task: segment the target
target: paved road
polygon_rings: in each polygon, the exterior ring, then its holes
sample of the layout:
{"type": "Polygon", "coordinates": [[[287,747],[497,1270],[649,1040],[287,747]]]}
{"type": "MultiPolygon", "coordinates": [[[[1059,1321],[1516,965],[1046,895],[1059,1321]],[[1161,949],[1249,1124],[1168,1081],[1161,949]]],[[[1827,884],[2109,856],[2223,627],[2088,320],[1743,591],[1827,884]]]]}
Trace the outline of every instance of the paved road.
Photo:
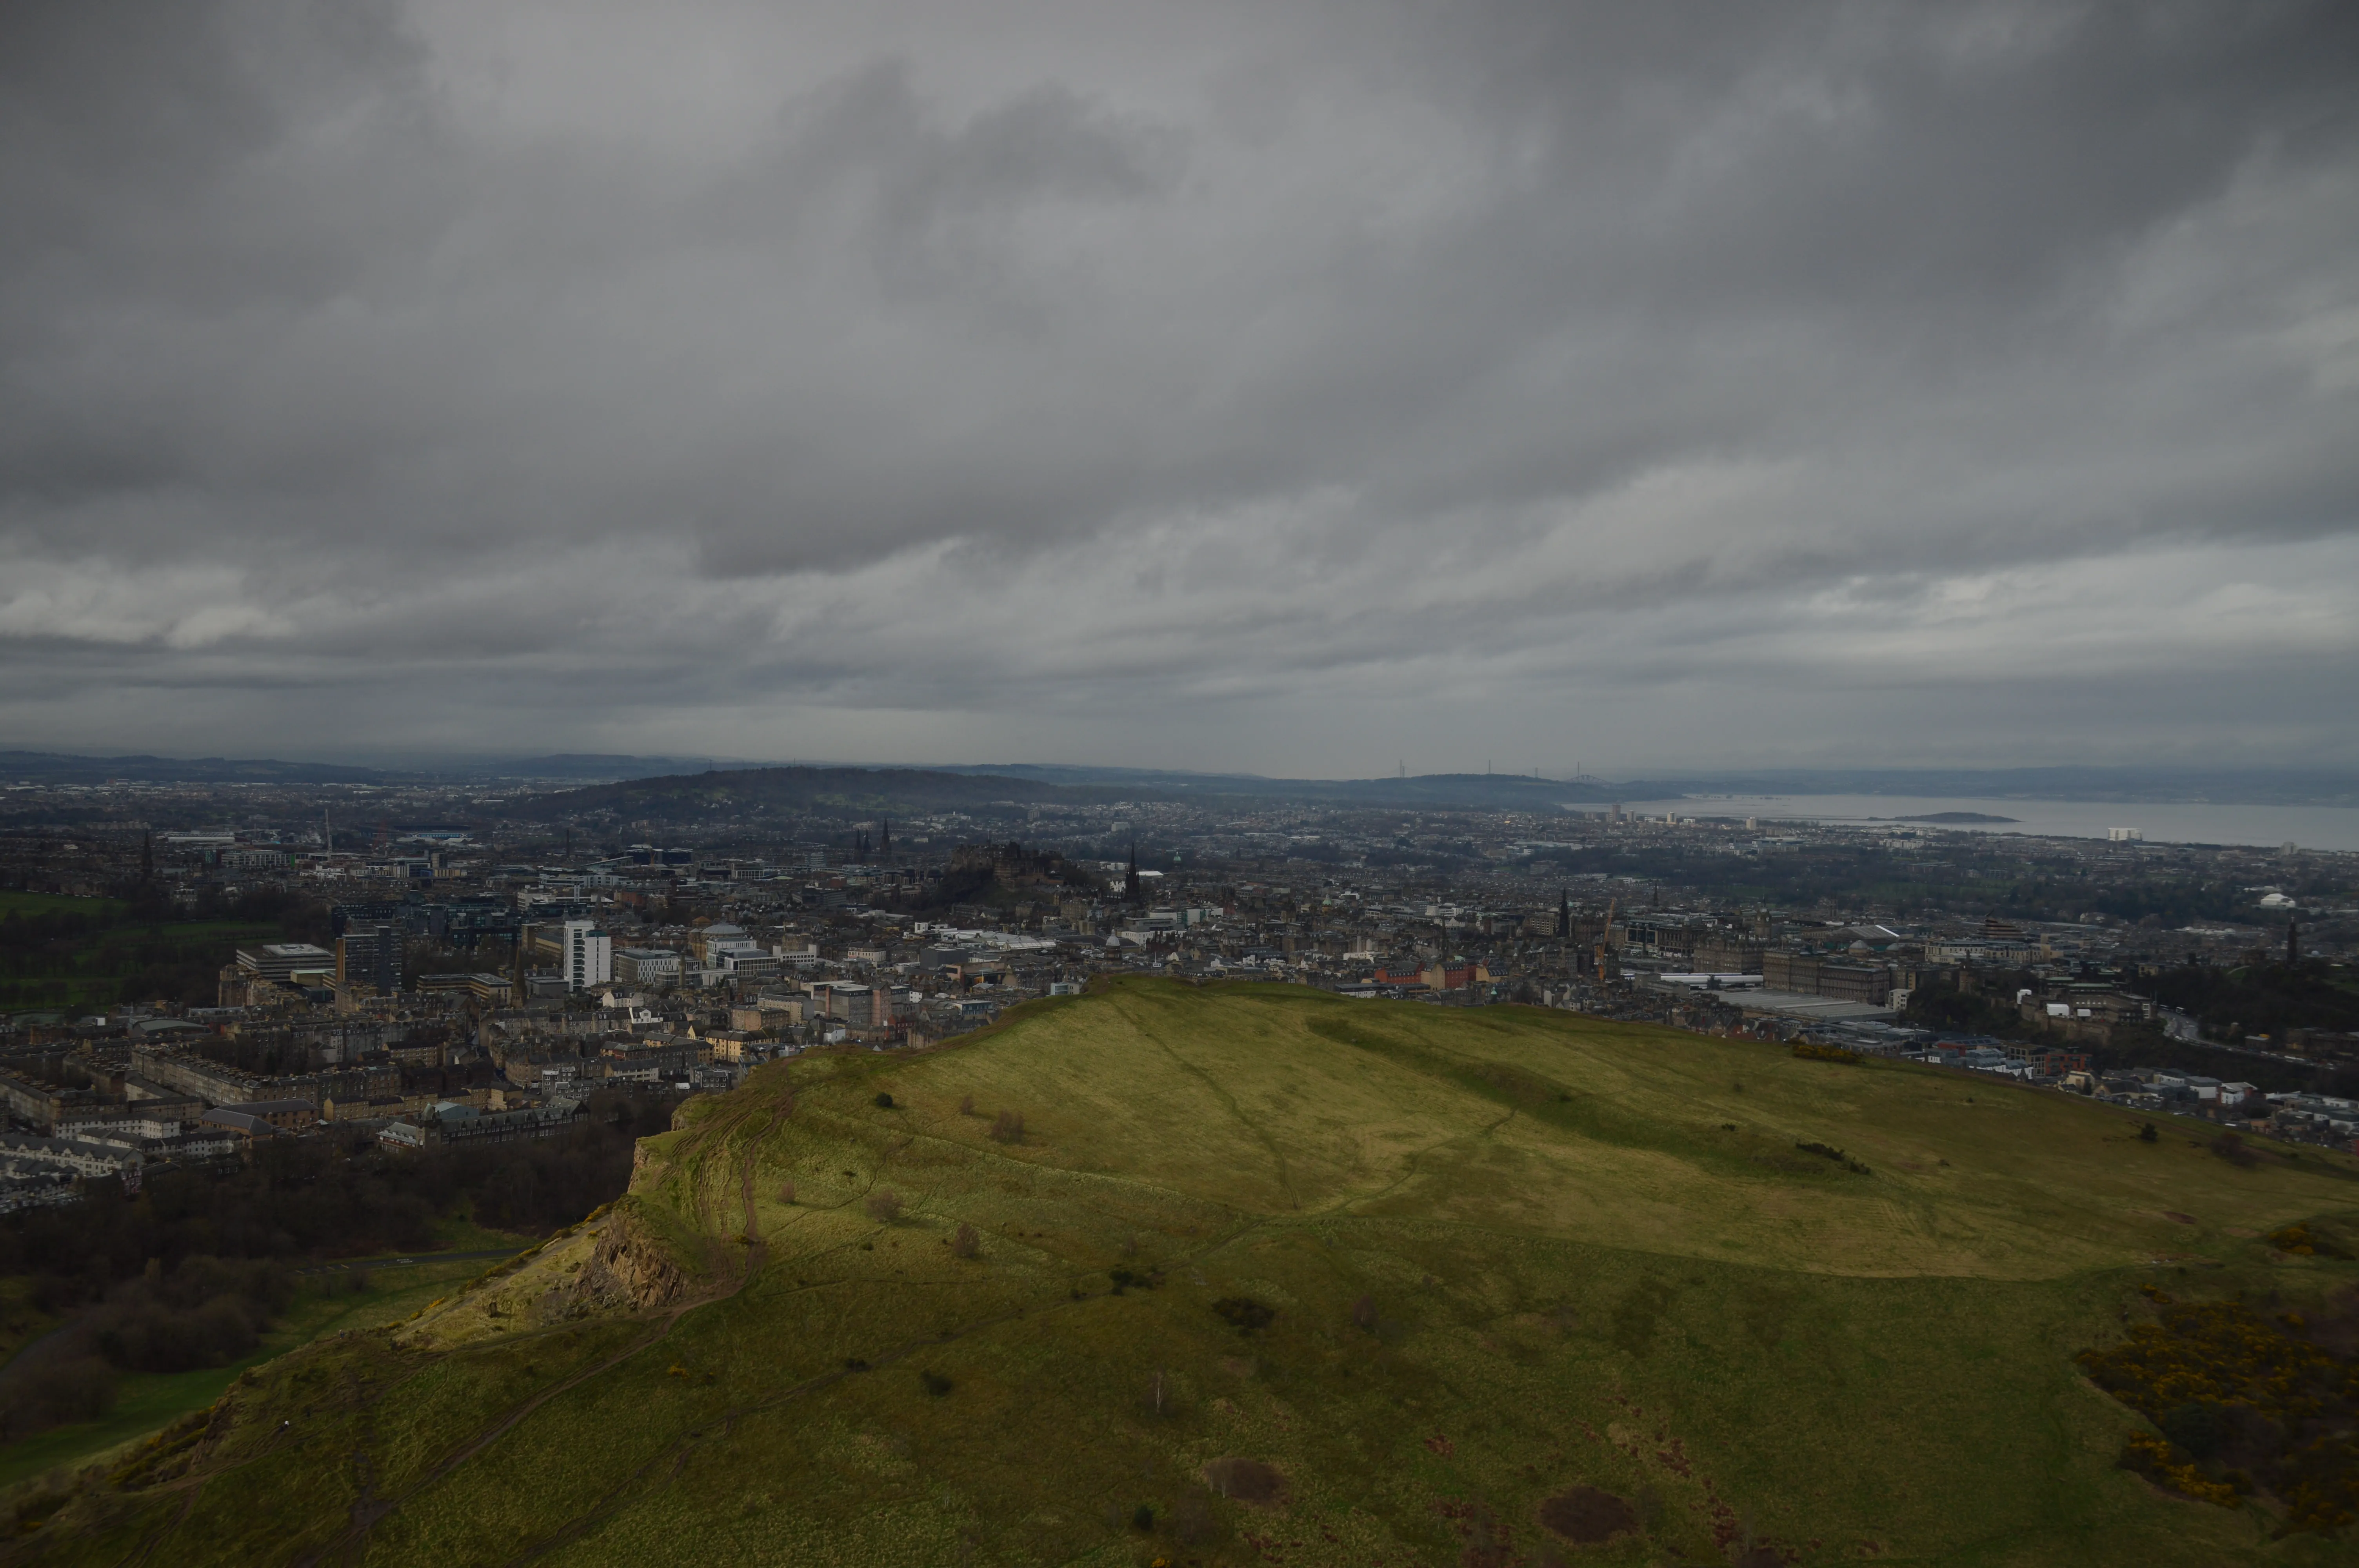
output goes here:
{"type": "Polygon", "coordinates": [[[315,1275],[357,1269],[384,1269],[405,1266],[451,1262],[484,1261],[508,1259],[519,1254],[524,1249],[502,1249],[485,1250],[457,1252],[427,1252],[409,1255],[339,1261],[293,1271],[299,1276],[315,1275]]]}
{"type": "Polygon", "coordinates": [[[72,1346],[71,1332],[82,1325],[82,1314],[74,1314],[56,1327],[23,1346],[0,1368],[0,1394],[4,1394],[20,1379],[28,1375],[72,1346]]]}

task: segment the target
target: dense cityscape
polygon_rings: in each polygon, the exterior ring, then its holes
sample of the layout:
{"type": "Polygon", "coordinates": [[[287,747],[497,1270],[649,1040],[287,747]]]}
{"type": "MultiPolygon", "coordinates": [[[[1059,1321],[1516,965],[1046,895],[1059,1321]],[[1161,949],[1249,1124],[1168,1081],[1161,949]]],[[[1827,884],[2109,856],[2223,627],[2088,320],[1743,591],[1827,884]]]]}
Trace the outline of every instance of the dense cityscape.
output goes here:
{"type": "Polygon", "coordinates": [[[595,1091],[724,1091],[759,1062],[811,1050],[919,1051],[1114,972],[1292,984],[1454,1007],[1522,1004],[1919,1062],[2214,1121],[2228,1130],[2350,1148],[2359,1134],[2359,989],[2352,979],[2359,858],[2346,853],[2149,843],[2127,827],[2102,840],[2021,837],[1995,823],[1897,821],[1838,825],[1572,803],[1540,811],[1224,798],[1140,798],[949,774],[876,773],[863,799],[820,799],[806,769],[588,785],[20,784],[7,793],[0,885],[22,895],[1,925],[6,1019],[0,1041],[6,1206],[68,1201],[92,1179],[138,1184],[144,1170],[252,1158],[256,1143],[333,1133],[394,1151],[554,1137],[580,1123],[595,1091]]]}

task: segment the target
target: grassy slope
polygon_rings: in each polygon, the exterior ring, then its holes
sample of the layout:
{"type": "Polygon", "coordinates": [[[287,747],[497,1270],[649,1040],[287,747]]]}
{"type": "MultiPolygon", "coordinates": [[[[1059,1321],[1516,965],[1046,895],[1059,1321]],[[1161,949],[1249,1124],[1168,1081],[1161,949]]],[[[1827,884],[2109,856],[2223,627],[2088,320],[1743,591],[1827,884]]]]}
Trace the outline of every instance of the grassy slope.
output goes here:
{"type": "Polygon", "coordinates": [[[1598,1562],[1717,1559],[1745,1528],[1809,1561],[2248,1563],[2330,1562],[2338,1544],[2267,1541],[2255,1517],[2163,1498],[2111,1463],[2134,1417],[2077,1378],[2071,1352],[2118,1334],[2143,1279],[2190,1292],[2252,1287],[2312,1293],[2353,1265],[2273,1266],[2256,1236],[2277,1223],[2359,1208],[2350,1162],[2315,1155],[2238,1170],[2173,1129],[2153,1145],[2104,1108],[1912,1068],[1799,1062],[1764,1047],[1524,1010],[1445,1011],[1262,987],[1210,991],[1138,981],[1025,1011],[973,1043],[919,1059],[832,1056],[766,1070],[658,1140],[616,1220],[656,1235],[721,1294],[692,1309],[534,1326],[533,1301],[583,1264],[586,1233],[392,1335],[325,1341],[263,1368],[188,1484],[78,1500],[35,1541],[56,1561],[114,1562],[146,1541],[175,1563],[284,1560],[328,1550],[355,1562],[752,1563],[1457,1563],[1472,1501],[1536,1557],[1538,1499],[1577,1479],[1638,1499],[1656,1519],[1650,1535],[1581,1552],[1598,1562]],[[1223,1454],[1272,1460],[1291,1477],[1285,1509],[1209,1503],[1215,1540],[1187,1545],[1127,1530],[1131,1510],[1204,1499],[1200,1466],[1223,1454]],[[1209,1308],[1241,1294],[1278,1309],[1268,1330],[1241,1336],[1209,1308]],[[989,1141],[989,1114],[1021,1109],[1031,1136],[1018,1148],[989,1141]],[[861,1200],[889,1185],[912,1206],[897,1224],[875,1223],[861,1200]],[[1797,1140],[1842,1145],[1871,1175],[1795,1152],[1797,1140]],[[984,1257],[961,1261],[946,1244],[960,1220],[984,1233],[984,1257]],[[1110,1292],[1112,1268],[1161,1271],[1159,1288],[1110,1292]],[[1351,1318],[1364,1294],[1381,1319],[1372,1334],[1351,1318]]]}

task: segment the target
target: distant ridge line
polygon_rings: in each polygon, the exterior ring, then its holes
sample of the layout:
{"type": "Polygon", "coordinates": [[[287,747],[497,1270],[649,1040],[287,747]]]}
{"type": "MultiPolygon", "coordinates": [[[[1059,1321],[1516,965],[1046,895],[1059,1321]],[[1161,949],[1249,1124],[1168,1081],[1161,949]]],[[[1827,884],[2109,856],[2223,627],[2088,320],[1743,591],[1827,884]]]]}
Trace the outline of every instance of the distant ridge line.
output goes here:
{"type": "Polygon", "coordinates": [[[890,764],[748,761],[706,757],[562,752],[513,759],[422,760],[401,766],[258,758],[176,758],[147,753],[103,756],[17,749],[0,751],[0,783],[100,784],[112,780],[162,784],[249,783],[381,784],[507,781],[580,787],[651,779],[804,769],[850,775],[964,777],[1085,791],[1093,800],[1125,791],[1172,801],[1225,796],[1354,804],[1532,809],[1673,799],[1694,795],[1866,795],[2151,804],[2185,803],[2359,806],[2359,772],[2323,768],[2202,769],[2124,765],[1966,769],[1950,768],[1770,769],[1683,772],[1615,781],[1506,773],[1443,773],[1353,779],[1288,778],[1249,773],[1056,763],[890,764]]]}

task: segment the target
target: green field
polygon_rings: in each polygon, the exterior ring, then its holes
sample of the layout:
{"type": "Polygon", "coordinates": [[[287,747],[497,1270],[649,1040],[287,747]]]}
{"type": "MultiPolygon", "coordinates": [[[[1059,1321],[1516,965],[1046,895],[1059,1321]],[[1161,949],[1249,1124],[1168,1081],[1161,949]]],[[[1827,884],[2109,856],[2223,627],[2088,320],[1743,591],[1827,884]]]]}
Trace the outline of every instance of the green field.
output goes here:
{"type": "Polygon", "coordinates": [[[62,913],[98,916],[114,914],[124,908],[120,901],[15,891],[0,891],[0,919],[13,914],[30,915],[62,913]]]}
{"type": "Polygon", "coordinates": [[[114,901],[70,899],[40,894],[0,893],[0,920],[14,913],[29,920],[57,914],[82,916],[90,926],[59,940],[0,946],[0,1013],[103,1008],[119,1001],[147,1002],[163,999],[210,1000],[215,971],[232,959],[238,944],[280,939],[277,925],[229,919],[143,923],[127,920],[125,906],[114,901]]]}
{"type": "Polygon", "coordinates": [[[1019,1011],[996,1028],[926,1056],[823,1055],[765,1069],[734,1095],[690,1101],[614,1210],[390,1330],[321,1338],[238,1381],[184,1463],[117,1487],[93,1473],[16,1551],[49,1563],[212,1562],[1180,1564],[1771,1562],[2320,1563],[2348,1560],[2349,1541],[2276,1533],[2268,1509],[2186,1501],[2115,1465],[2140,1418],[2082,1378],[2073,1353],[2112,1344],[2152,1311],[2139,1287],[2306,1305],[2359,1277],[2359,1263],[2279,1254],[2263,1238],[2295,1220],[2340,1235],[2359,1217],[2359,1176],[2343,1156],[2219,1158],[2192,1122],[2140,1141],[2136,1119],[2061,1097],[1902,1065],[1800,1061],[1777,1048],[1543,1011],[1348,1001],[1298,988],[1136,982],[1019,1011]],[[1541,1523],[1542,1504],[1582,1485],[1623,1500],[1631,1527],[1601,1544],[1572,1545],[1541,1523]],[[1022,1113],[1021,1142],[993,1138],[1001,1111],[1022,1113]],[[889,1188],[906,1206],[882,1218],[868,1201],[889,1188]]]}

